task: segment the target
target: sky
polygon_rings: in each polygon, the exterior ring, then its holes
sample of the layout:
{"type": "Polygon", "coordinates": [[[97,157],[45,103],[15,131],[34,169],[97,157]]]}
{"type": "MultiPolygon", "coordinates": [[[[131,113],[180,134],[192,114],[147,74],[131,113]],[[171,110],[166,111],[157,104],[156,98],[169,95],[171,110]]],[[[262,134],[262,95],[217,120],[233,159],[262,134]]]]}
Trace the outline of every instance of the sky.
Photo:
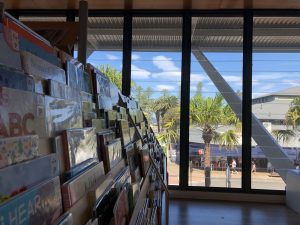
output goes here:
{"type": "MultiPolygon", "coordinates": [[[[181,53],[171,52],[132,52],[132,79],[138,85],[144,88],[151,87],[154,92],[153,97],[159,97],[164,89],[170,93],[179,97],[181,80],[181,53]]],[[[295,86],[300,86],[300,53],[253,53],[253,83],[252,87],[253,91],[253,98],[295,86]]],[[[242,53],[220,53],[217,52],[213,53],[205,53],[206,56],[223,77],[235,91],[242,90],[242,53]]],[[[215,86],[206,74],[192,53],[191,62],[191,78],[190,95],[194,96],[196,89],[197,82],[203,82],[202,92],[204,96],[213,96],[218,92],[215,86]]],[[[108,64],[121,71],[122,69],[122,51],[96,51],[86,60],[93,65],[99,65],[108,64]]]]}

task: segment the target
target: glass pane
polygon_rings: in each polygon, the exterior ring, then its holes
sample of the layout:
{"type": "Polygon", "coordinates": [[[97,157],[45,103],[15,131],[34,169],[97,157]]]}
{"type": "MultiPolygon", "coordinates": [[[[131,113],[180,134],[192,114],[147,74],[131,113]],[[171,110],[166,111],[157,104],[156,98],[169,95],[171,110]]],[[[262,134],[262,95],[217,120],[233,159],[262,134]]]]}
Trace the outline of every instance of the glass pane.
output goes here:
{"type": "Polygon", "coordinates": [[[121,90],[122,88],[122,73],[123,39],[123,17],[89,17],[88,22],[88,33],[87,58],[87,62],[99,68],[104,74],[108,76],[113,83],[121,90]]]}
{"type": "Polygon", "coordinates": [[[294,17],[254,17],[253,56],[252,112],[257,119],[257,122],[252,123],[252,165],[253,169],[252,174],[252,189],[261,189],[284,190],[286,169],[295,168],[299,165],[299,120],[300,110],[299,106],[300,88],[300,67],[299,63],[300,57],[300,38],[299,34],[300,22],[300,18],[294,17]]]}
{"type": "Polygon", "coordinates": [[[243,32],[243,18],[237,17],[192,17],[192,38],[190,98],[189,161],[189,186],[195,186],[240,188],[241,184],[242,148],[241,149],[242,141],[241,135],[242,107],[241,92],[242,88],[243,32]]]}
{"type": "Polygon", "coordinates": [[[132,77],[131,90],[132,95],[138,100],[148,119],[152,128],[165,151],[168,161],[167,167],[169,182],[170,185],[179,185],[179,143],[180,97],[181,75],[181,51],[182,19],[175,17],[133,17],[133,24],[132,56],[131,75],[132,77]]]}

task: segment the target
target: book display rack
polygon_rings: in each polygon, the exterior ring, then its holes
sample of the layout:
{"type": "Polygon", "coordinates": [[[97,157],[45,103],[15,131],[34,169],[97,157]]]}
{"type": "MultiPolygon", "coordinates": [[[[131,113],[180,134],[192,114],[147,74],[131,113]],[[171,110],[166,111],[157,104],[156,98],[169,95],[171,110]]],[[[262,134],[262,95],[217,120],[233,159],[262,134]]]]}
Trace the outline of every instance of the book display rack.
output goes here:
{"type": "Polygon", "coordinates": [[[5,12],[0,17],[0,183],[0,224],[33,225],[168,225],[168,197],[166,163],[166,158],[138,103],[131,96],[124,96],[110,80],[96,68],[89,64],[85,66],[65,53],[54,47],[47,41],[5,12]]]}

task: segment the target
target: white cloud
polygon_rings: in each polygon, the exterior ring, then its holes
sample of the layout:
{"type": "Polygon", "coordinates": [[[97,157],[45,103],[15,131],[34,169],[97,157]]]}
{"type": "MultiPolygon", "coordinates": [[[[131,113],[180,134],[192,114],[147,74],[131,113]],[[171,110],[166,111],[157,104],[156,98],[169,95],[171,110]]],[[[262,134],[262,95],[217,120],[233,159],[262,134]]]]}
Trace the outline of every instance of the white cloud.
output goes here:
{"type": "Polygon", "coordinates": [[[137,60],[141,58],[140,56],[136,54],[132,54],[132,60],[137,60]]]}
{"type": "Polygon", "coordinates": [[[155,66],[161,70],[165,72],[172,71],[179,71],[180,73],[180,68],[176,66],[172,58],[169,58],[165,56],[161,55],[162,56],[156,56],[152,58],[152,61],[155,66]]]}
{"type": "Polygon", "coordinates": [[[202,82],[208,79],[207,77],[202,74],[197,74],[191,73],[191,75],[190,79],[191,83],[197,83],[202,82]]]}
{"type": "Polygon", "coordinates": [[[165,85],[161,84],[163,85],[156,85],[155,89],[159,91],[168,90],[168,91],[172,91],[176,89],[176,86],[170,85],[165,85]]]}
{"type": "Polygon", "coordinates": [[[224,81],[231,82],[242,83],[242,78],[238,76],[237,76],[227,75],[229,76],[224,76],[222,77],[226,80],[224,81]]]}
{"type": "Polygon", "coordinates": [[[164,80],[172,81],[176,81],[177,79],[177,81],[181,79],[181,72],[160,72],[156,73],[152,73],[152,77],[164,80]]]}
{"type": "Polygon", "coordinates": [[[107,59],[112,60],[120,60],[120,58],[118,56],[110,54],[107,54],[105,55],[107,59]]]}
{"type": "Polygon", "coordinates": [[[151,73],[147,70],[140,68],[137,66],[133,64],[131,66],[131,73],[132,79],[138,79],[136,80],[143,79],[148,79],[150,77],[151,73]]]}

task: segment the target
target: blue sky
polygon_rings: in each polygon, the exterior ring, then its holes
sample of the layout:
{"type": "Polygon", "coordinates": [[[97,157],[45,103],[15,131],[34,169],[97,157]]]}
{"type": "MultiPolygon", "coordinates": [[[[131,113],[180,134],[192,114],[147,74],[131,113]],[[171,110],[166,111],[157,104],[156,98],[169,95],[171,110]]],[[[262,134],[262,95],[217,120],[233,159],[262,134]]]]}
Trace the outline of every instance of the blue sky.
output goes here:
{"type": "MultiPolygon", "coordinates": [[[[181,76],[181,53],[167,52],[132,52],[132,78],[136,83],[144,88],[151,87],[154,91],[154,97],[158,97],[164,89],[179,97],[181,76]]],[[[259,96],[291,87],[300,85],[300,70],[299,65],[300,57],[300,53],[253,53],[253,97],[259,96]]],[[[206,56],[218,70],[235,91],[242,90],[242,53],[205,53],[206,56]]],[[[196,85],[200,80],[203,84],[203,94],[207,96],[214,96],[217,90],[194,56],[192,54],[191,63],[191,96],[193,96],[196,90],[196,85]]],[[[122,71],[122,52],[112,51],[96,51],[88,58],[88,62],[94,65],[110,64],[115,68],[122,71]]]]}

